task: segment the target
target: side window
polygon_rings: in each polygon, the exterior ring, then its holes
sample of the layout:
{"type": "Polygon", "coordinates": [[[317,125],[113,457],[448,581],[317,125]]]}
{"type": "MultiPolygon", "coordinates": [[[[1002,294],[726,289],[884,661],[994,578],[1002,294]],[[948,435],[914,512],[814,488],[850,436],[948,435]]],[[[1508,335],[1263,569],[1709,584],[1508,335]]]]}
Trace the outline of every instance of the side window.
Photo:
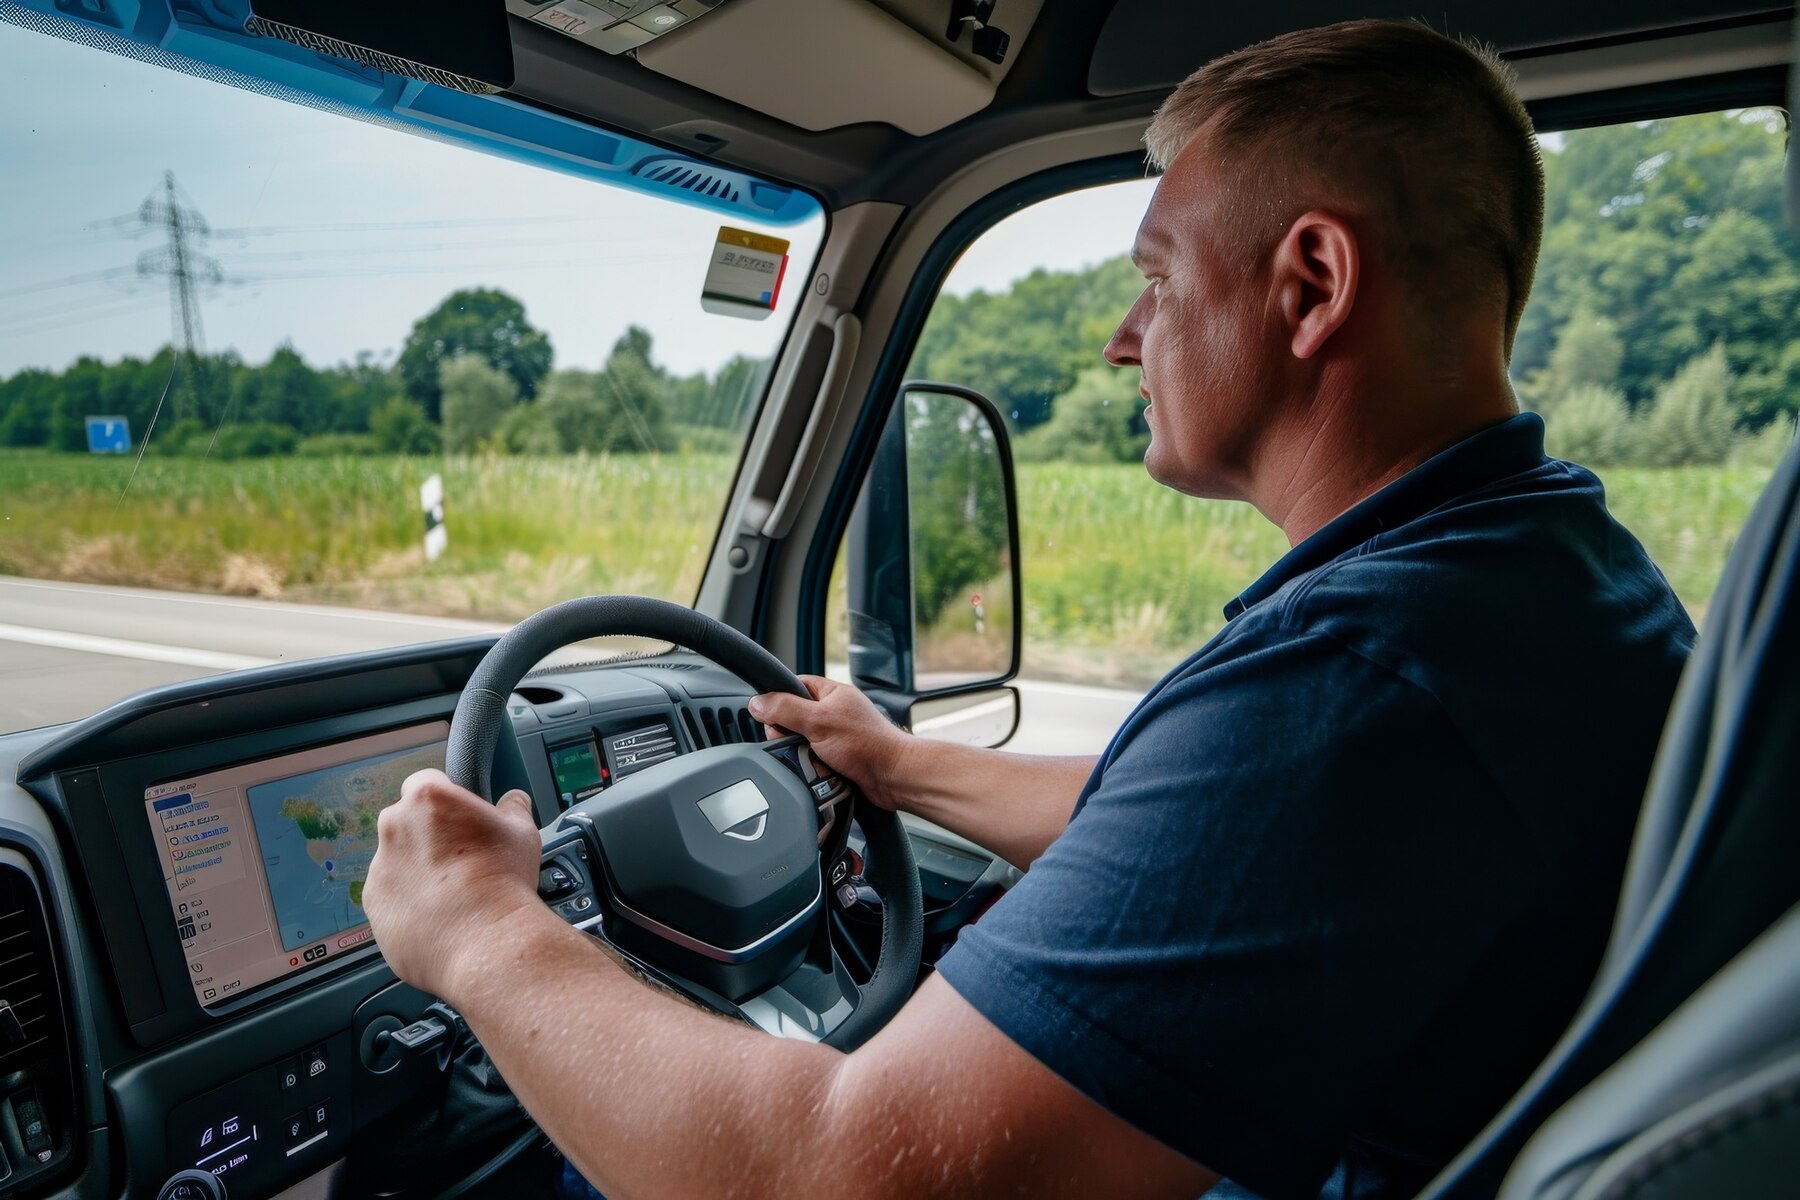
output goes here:
{"type": "MultiPolygon", "coordinates": [[[[1781,217],[1781,183],[1787,124],[1781,111],[1737,110],[1545,135],[1546,222],[1535,287],[1516,341],[1511,374],[1522,405],[1545,416],[1550,452],[1598,470],[1615,515],[1642,540],[1698,621],[1736,534],[1793,433],[1800,394],[1800,241],[1781,217]]],[[[1181,497],[1146,476],[1137,371],[1111,369],[1100,356],[1108,336],[1144,284],[1126,255],[1154,183],[1143,179],[1057,197],[1011,216],[970,246],[945,285],[917,345],[907,376],[963,385],[989,396],[1008,421],[1017,465],[1023,633],[1020,725],[1008,748],[1049,753],[1098,752],[1146,688],[1223,626],[1223,606],[1288,549],[1284,536],[1246,504],[1181,497]]],[[[841,579],[833,601],[827,657],[842,664],[847,628],[841,579]]]]}

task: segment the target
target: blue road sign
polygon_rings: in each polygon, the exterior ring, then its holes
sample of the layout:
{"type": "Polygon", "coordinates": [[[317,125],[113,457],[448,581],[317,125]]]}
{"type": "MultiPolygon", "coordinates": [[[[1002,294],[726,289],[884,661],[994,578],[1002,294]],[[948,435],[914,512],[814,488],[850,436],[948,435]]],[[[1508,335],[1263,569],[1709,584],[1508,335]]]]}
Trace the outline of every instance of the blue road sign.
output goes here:
{"type": "Polygon", "coordinates": [[[88,448],[91,453],[125,454],[131,451],[131,438],[128,418],[121,416],[86,417],[85,423],[88,448]]]}

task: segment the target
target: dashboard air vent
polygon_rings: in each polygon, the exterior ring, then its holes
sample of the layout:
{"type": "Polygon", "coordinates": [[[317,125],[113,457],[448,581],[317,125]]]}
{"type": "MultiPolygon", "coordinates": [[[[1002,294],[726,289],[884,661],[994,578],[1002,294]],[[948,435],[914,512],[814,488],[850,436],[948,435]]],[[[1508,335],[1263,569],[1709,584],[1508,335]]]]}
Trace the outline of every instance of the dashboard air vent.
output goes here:
{"type": "MultiPolygon", "coordinates": [[[[763,728],[751,717],[747,707],[698,707],[699,724],[704,735],[696,739],[701,745],[710,746],[738,743],[749,743],[762,740],[763,728]]],[[[691,731],[693,718],[690,713],[689,719],[691,731]]]]}
{"type": "Polygon", "coordinates": [[[9,1188],[67,1164],[74,1145],[71,1121],[73,1080],[65,1020],[65,1008],[42,897],[35,877],[25,860],[13,850],[0,849],[0,1120],[9,1109],[29,1158],[13,1163],[15,1174],[6,1181],[9,1188]]]}

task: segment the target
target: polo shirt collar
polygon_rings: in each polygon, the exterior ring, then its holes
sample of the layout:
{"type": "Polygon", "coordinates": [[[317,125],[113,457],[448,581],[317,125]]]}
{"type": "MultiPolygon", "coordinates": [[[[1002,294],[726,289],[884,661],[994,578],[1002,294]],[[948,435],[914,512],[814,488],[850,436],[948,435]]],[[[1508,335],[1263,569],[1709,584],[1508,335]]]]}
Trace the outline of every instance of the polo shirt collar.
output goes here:
{"type": "Polygon", "coordinates": [[[1234,619],[1293,579],[1326,564],[1385,531],[1406,524],[1453,499],[1486,484],[1529,470],[1545,462],[1543,421],[1536,413],[1524,412],[1483,429],[1444,450],[1332,520],[1283,556],[1259,579],[1224,607],[1227,620],[1234,619]]]}

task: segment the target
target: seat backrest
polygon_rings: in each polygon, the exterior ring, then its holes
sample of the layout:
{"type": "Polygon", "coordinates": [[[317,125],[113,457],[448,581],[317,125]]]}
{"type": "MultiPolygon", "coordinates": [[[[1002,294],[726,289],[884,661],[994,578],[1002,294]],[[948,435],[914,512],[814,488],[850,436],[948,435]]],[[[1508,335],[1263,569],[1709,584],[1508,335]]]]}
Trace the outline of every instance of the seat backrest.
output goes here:
{"type": "MultiPolygon", "coordinates": [[[[1421,1195],[1429,1200],[1473,1200],[1493,1196],[1519,1150],[1548,1116],[1636,1046],[1722,968],[1800,901],[1800,674],[1800,447],[1798,443],[1778,467],[1742,531],[1708,610],[1703,630],[1676,694],[1648,786],[1612,936],[1593,986],[1567,1032],[1507,1107],[1421,1195]]],[[[1789,199],[1800,206],[1800,184],[1789,199]]]]}
{"type": "Polygon", "coordinates": [[[1647,1038],[1558,1111],[1533,1136],[1504,1181],[1501,1200],[1569,1200],[1594,1196],[1758,1200],[1800,1195],[1800,908],[1795,908],[1716,975],[1647,1038]]]}

